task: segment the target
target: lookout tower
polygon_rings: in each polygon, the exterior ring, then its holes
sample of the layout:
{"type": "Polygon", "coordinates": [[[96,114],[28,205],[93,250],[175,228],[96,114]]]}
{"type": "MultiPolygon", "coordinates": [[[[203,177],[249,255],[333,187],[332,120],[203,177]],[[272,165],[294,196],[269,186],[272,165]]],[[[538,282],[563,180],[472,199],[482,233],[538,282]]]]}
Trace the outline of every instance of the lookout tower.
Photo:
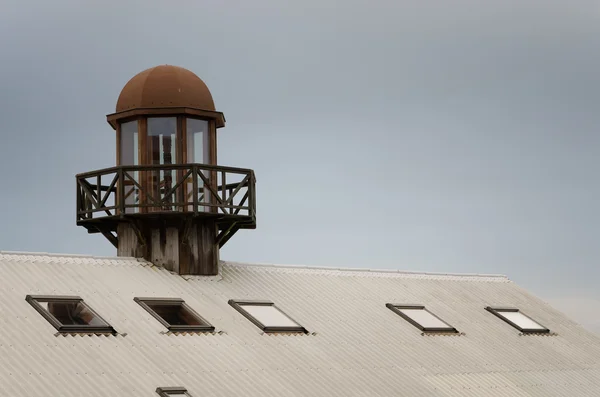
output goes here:
{"type": "Polygon", "coordinates": [[[218,273],[219,249],[240,229],[252,229],[256,228],[255,176],[252,170],[217,165],[217,130],[225,125],[224,115],[216,110],[210,91],[204,82],[189,70],[174,66],[164,65],[145,70],[133,77],[122,90],[117,101],[116,112],[108,115],[107,120],[116,132],[116,167],[89,172],[77,175],[77,224],[86,228],[89,233],[101,233],[117,248],[118,256],[141,257],[181,274],[213,275],[218,273]]]}

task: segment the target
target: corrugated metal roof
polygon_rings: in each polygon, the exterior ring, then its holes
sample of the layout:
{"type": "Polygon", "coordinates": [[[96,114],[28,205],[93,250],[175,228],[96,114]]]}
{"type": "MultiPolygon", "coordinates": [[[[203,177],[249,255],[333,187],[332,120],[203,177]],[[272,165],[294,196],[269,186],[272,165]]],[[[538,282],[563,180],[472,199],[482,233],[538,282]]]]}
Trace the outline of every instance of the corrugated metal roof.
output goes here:
{"type": "Polygon", "coordinates": [[[224,263],[219,277],[183,277],[135,259],[1,253],[0,264],[0,396],[152,396],[157,386],[185,386],[192,396],[528,396],[600,396],[600,339],[503,276],[445,275],[238,264],[224,263]],[[79,295],[119,332],[118,336],[57,335],[55,329],[25,301],[26,294],[79,295]],[[136,296],[180,297],[217,328],[214,334],[171,334],[132,299],[136,296]],[[307,335],[266,335],[228,304],[229,299],[269,299],[310,331],[307,335]],[[420,303],[462,332],[458,335],[422,335],[420,331],[385,307],[386,303],[420,303]],[[552,335],[520,335],[518,331],[483,309],[487,306],[515,306],[552,330],[552,335]]]}

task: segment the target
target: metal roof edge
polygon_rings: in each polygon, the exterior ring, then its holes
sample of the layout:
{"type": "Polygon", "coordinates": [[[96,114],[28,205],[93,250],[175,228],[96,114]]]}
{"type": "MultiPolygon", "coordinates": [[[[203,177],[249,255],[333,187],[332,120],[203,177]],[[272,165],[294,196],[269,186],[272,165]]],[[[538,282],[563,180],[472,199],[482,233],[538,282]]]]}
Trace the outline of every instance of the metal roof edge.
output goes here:
{"type": "Polygon", "coordinates": [[[456,277],[470,277],[493,278],[497,278],[509,280],[508,276],[500,274],[458,273],[430,272],[411,271],[395,269],[377,269],[363,268],[341,267],[312,266],[306,265],[288,265],[261,263],[252,263],[254,264],[232,261],[221,261],[223,264],[228,265],[242,267],[258,267],[269,268],[296,269],[319,270],[330,271],[353,272],[378,273],[417,275],[445,277],[443,276],[456,277]]]}

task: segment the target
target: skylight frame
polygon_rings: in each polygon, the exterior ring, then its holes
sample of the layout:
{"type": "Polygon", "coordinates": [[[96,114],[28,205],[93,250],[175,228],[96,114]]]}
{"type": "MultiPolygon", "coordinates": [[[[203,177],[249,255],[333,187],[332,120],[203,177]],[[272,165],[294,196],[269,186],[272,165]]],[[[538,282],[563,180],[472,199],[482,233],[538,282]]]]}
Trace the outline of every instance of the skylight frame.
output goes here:
{"type": "Polygon", "coordinates": [[[157,387],[156,392],[160,397],[182,396],[181,395],[188,397],[192,396],[188,393],[186,388],[182,387],[157,387]]]}
{"type": "Polygon", "coordinates": [[[65,296],[43,295],[31,295],[27,294],[25,300],[53,326],[61,333],[97,333],[116,334],[115,329],[101,316],[93,309],[79,296],[65,296]],[[75,303],[82,304],[91,313],[104,323],[107,325],[105,326],[93,325],[82,325],[64,324],[60,321],[51,313],[43,307],[40,303],[75,303]]]}
{"type": "Polygon", "coordinates": [[[307,329],[303,327],[300,323],[291,317],[272,302],[271,301],[257,300],[236,300],[232,299],[227,302],[235,309],[264,332],[267,333],[308,333],[307,329]],[[291,321],[299,325],[297,327],[287,326],[268,326],[264,324],[245,310],[243,306],[272,306],[291,321]]]}
{"type": "Polygon", "coordinates": [[[527,334],[543,334],[550,333],[550,329],[536,320],[535,320],[517,308],[511,307],[494,307],[488,306],[484,308],[494,315],[518,330],[522,333],[527,334]],[[518,312],[525,317],[542,327],[541,329],[523,328],[506,317],[501,314],[504,312],[518,312]]]}
{"type": "Polygon", "coordinates": [[[143,308],[157,320],[171,332],[215,332],[215,327],[197,312],[193,309],[181,298],[167,298],[145,297],[134,297],[134,301],[138,303],[143,308]],[[187,310],[205,325],[172,325],[165,320],[148,305],[147,302],[159,305],[174,306],[181,306],[187,310]]]}
{"type": "Polygon", "coordinates": [[[425,333],[442,333],[455,334],[460,332],[457,329],[444,320],[427,309],[424,305],[402,304],[395,304],[387,303],[386,307],[420,330],[425,333]],[[425,327],[401,311],[402,309],[415,310],[423,310],[428,313],[435,318],[448,326],[443,328],[439,327],[425,327]]]}

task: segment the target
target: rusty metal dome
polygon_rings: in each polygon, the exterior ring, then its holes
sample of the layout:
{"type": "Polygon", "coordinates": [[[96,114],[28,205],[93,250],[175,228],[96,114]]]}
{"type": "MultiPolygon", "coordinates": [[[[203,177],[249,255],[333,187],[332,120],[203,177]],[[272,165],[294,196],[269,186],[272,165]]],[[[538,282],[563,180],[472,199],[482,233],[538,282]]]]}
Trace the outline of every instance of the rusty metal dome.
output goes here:
{"type": "Polygon", "coordinates": [[[121,91],[116,106],[116,113],[134,109],[163,108],[172,107],[193,108],[208,111],[215,111],[215,107],[211,93],[205,83],[194,73],[184,68],[170,65],[161,65],[143,71],[131,78],[121,91]]]}

